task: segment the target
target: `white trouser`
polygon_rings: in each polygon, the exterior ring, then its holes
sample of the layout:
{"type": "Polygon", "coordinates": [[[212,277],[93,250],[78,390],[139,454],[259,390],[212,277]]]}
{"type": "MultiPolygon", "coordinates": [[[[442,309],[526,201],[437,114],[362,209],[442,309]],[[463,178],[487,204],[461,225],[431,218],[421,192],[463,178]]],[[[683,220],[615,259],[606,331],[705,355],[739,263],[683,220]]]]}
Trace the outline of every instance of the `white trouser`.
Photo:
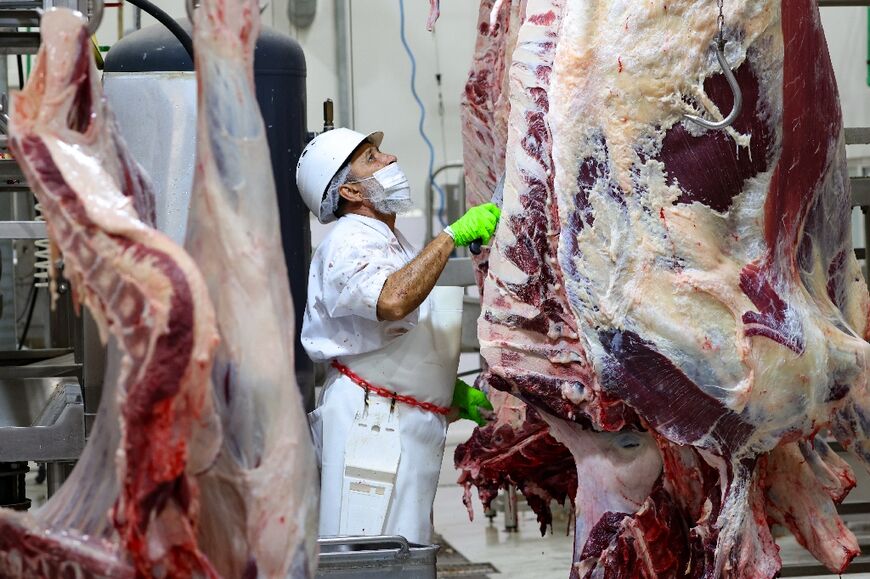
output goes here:
{"type": "MultiPolygon", "coordinates": [[[[385,525],[384,534],[403,536],[413,543],[430,544],[432,535],[432,511],[442,460],[446,436],[446,420],[444,416],[397,402],[395,411],[399,413],[399,429],[402,451],[395,484],[393,499],[385,525]]],[[[339,534],[342,486],[344,474],[344,456],[348,433],[355,416],[364,406],[364,390],[336,370],[330,369],[318,407],[308,416],[321,465],[320,536],[333,536],[339,534]]]]}

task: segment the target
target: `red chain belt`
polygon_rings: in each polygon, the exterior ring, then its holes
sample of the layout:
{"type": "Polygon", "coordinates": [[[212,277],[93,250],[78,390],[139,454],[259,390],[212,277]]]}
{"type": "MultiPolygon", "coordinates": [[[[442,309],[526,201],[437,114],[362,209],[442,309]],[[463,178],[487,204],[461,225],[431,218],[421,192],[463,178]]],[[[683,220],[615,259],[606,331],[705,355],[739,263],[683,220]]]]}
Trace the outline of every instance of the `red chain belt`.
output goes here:
{"type": "Polygon", "coordinates": [[[439,406],[435,404],[418,400],[412,397],[396,393],[382,387],[372,384],[356,374],[346,366],[335,360],[330,363],[335,369],[365,390],[367,395],[370,392],[380,396],[428,411],[436,414],[445,415],[449,414],[451,408],[439,406]]]}

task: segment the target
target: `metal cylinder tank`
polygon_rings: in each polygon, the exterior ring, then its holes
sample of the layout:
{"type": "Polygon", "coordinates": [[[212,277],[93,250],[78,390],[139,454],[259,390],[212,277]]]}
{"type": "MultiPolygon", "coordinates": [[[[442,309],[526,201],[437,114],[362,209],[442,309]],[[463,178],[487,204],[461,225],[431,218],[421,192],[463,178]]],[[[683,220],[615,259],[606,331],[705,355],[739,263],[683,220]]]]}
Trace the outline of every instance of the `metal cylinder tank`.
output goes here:
{"type": "MultiPolygon", "coordinates": [[[[176,38],[159,23],[130,34],[113,46],[106,56],[103,79],[105,92],[124,138],[132,154],[151,178],[156,200],[157,227],[179,244],[183,245],[195,162],[196,112],[196,81],[191,59],[176,38]]],[[[179,22],[187,31],[191,30],[187,20],[179,22]]]]}
{"type": "MultiPolygon", "coordinates": [[[[104,86],[122,133],[132,152],[154,181],[157,196],[158,226],[174,239],[183,242],[193,174],[195,143],[196,83],[191,60],[178,40],[162,25],[157,24],[127,35],[108,51],[105,61],[104,86]]],[[[296,314],[295,366],[297,379],[307,410],[314,406],[314,368],[300,342],[300,330],[307,294],[307,279],[311,250],[309,213],[295,186],[295,167],[306,141],[306,69],[303,51],[294,39],[264,26],[256,45],[254,71],[257,97],[266,128],[278,198],[284,252],[296,314]]],[[[186,19],[178,23],[190,34],[191,28],[186,19]]]]}

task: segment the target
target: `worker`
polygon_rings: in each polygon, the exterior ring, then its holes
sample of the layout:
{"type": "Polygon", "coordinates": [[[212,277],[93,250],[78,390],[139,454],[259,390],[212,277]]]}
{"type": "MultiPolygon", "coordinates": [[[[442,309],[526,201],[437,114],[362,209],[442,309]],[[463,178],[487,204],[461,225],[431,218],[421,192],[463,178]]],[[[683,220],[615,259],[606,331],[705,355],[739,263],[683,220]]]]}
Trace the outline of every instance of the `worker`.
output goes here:
{"type": "Polygon", "coordinates": [[[432,508],[443,454],[448,415],[457,412],[482,424],[481,409],[492,410],[483,393],[456,380],[462,288],[434,288],[452,251],[479,239],[486,245],[494,232],[501,211],[491,203],[474,207],[417,253],[395,225],[396,215],[411,208],[410,186],[395,156],[380,151],[383,133],[364,134],[340,127],[315,137],[303,151],[296,171],[297,186],[306,204],[321,223],[336,222],[313,254],[301,342],[314,363],[324,363],[327,373],[318,404],[309,419],[321,469],[320,535],[401,535],[413,543],[430,544],[432,531],[432,508]],[[453,306],[440,309],[435,290],[457,289],[453,306]],[[444,330],[451,323],[456,332],[444,330]]]}

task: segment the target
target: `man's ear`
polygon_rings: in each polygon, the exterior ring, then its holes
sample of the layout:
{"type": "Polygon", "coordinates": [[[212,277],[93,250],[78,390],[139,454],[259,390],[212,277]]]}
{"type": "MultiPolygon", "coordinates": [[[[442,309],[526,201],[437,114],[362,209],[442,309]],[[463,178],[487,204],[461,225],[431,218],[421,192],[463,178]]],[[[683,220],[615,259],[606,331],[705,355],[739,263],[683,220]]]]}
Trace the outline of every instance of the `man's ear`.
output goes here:
{"type": "Polygon", "coordinates": [[[354,183],[355,184],[344,184],[339,187],[339,192],[340,196],[349,202],[356,203],[363,201],[363,193],[362,189],[359,185],[354,183]]]}

